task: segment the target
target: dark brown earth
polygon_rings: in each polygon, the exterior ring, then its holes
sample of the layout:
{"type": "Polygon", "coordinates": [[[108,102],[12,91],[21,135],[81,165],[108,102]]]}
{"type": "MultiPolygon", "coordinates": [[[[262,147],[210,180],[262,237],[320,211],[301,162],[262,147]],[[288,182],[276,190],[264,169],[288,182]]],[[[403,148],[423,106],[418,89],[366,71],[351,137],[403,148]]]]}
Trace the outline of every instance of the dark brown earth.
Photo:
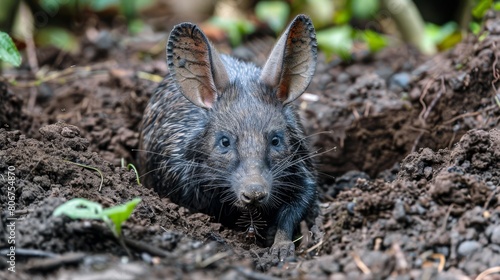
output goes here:
{"type": "Polygon", "coordinates": [[[272,267],[265,249],[245,238],[244,231],[231,230],[212,222],[211,217],[187,211],[136,182],[135,173],[120,166],[121,158],[134,163],[142,112],[159,78],[167,73],[164,57],[150,51],[158,42],[135,43],[129,38],[114,42],[117,51],[102,51],[97,41],[83,40],[81,56],[77,57],[48,50],[39,50],[40,63],[49,71],[45,83],[37,84],[34,77],[22,68],[5,73],[0,83],[0,199],[2,207],[0,246],[0,279],[275,279],[500,279],[500,274],[479,275],[491,268],[500,268],[500,107],[494,100],[500,77],[500,20],[491,13],[484,26],[489,35],[481,39],[470,36],[452,50],[430,57],[423,57],[408,46],[390,47],[374,55],[358,52],[349,63],[321,58],[316,75],[306,95],[299,101],[307,130],[313,142],[321,175],[320,189],[324,234],[321,242],[315,245],[309,244],[307,232],[297,244],[297,257],[272,267]],[[131,255],[101,222],[51,216],[55,207],[74,197],[86,198],[110,207],[141,196],[142,201],[124,226],[124,242],[131,255]],[[7,271],[6,255],[8,246],[7,173],[10,166],[15,167],[16,247],[16,274],[7,271]],[[99,192],[100,176],[96,171],[78,166],[72,162],[94,167],[102,171],[104,182],[99,192]]]}

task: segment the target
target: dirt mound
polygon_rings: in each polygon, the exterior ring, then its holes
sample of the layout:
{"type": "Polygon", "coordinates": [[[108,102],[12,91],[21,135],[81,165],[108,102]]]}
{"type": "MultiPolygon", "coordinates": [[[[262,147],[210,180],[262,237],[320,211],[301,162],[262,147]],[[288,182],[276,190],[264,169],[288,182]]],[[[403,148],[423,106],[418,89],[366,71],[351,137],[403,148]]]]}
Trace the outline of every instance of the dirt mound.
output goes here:
{"type": "MultiPolygon", "coordinates": [[[[499,170],[500,130],[495,130],[488,132],[481,130],[468,131],[451,151],[446,149],[435,152],[427,148],[411,154],[402,161],[398,178],[391,184],[378,179],[373,182],[362,179],[358,180],[352,189],[341,192],[325,209],[326,225],[327,229],[323,247],[331,265],[340,268],[335,271],[346,273],[348,279],[359,279],[361,273],[356,263],[361,260],[378,279],[385,279],[394,274],[409,274],[419,280],[427,273],[437,279],[440,258],[447,261],[443,264],[446,269],[457,268],[456,274],[477,275],[488,268],[497,265],[500,260],[497,231],[500,231],[500,219],[494,205],[498,205],[499,197],[496,191],[500,178],[499,170]],[[427,268],[424,270],[414,271],[419,265],[427,268]]],[[[441,273],[442,277],[447,273],[441,273]]]]}
{"type": "MultiPolygon", "coordinates": [[[[291,262],[269,269],[269,275],[291,278],[297,278],[304,273],[325,277],[342,277],[349,280],[362,278],[361,263],[367,266],[368,278],[385,279],[405,274],[419,279],[426,274],[437,278],[453,275],[476,275],[500,262],[500,218],[494,205],[498,205],[500,197],[495,191],[500,181],[500,130],[471,130],[450,150],[433,151],[426,148],[406,156],[394,182],[358,180],[353,188],[344,190],[333,200],[323,204],[325,237],[317,250],[299,249],[299,262],[291,262]],[[454,270],[439,272],[440,258],[447,259],[444,268],[454,270]]],[[[26,138],[17,131],[0,130],[0,158],[0,174],[5,174],[10,166],[15,166],[16,182],[16,217],[24,217],[17,221],[17,248],[27,250],[18,254],[18,261],[31,260],[18,266],[24,273],[55,269],[34,256],[61,254],[60,258],[72,258],[68,251],[85,252],[75,263],[85,263],[79,267],[80,272],[101,274],[94,270],[100,264],[107,268],[104,273],[112,273],[120,268],[116,256],[125,255],[126,251],[103,224],[98,222],[77,221],[52,216],[53,209],[69,198],[80,197],[99,202],[106,207],[118,204],[139,196],[143,200],[123,229],[127,246],[134,256],[143,260],[132,262],[134,269],[126,273],[147,278],[164,277],[169,273],[197,275],[201,273],[210,278],[251,275],[264,277],[251,269],[256,264],[268,268],[265,250],[249,243],[239,234],[210,221],[210,217],[202,214],[190,214],[185,209],[160,198],[149,189],[137,185],[134,173],[123,168],[115,167],[88,150],[89,141],[81,137],[79,129],[70,125],[59,123],[41,128],[42,141],[26,138]],[[104,179],[101,192],[99,190],[100,179],[97,172],[71,163],[72,162],[95,167],[102,172],[104,179]],[[156,263],[156,270],[150,271],[148,263],[156,263]]],[[[8,196],[2,187],[1,202],[6,206],[8,196]]],[[[9,216],[3,214],[2,223],[7,225],[9,216]]],[[[3,234],[0,244],[7,244],[3,234]]]]}
{"type": "Polygon", "coordinates": [[[319,93],[319,102],[303,102],[310,133],[325,131],[314,138],[314,145],[322,150],[336,149],[320,157],[321,169],[326,173],[339,175],[351,170],[365,171],[375,178],[381,172],[391,168],[408,154],[422,147],[433,149],[449,148],[464,134],[470,129],[481,128],[487,130],[499,126],[500,112],[494,101],[495,87],[499,80],[498,65],[500,37],[500,21],[490,12],[485,24],[485,30],[489,34],[484,38],[470,36],[452,50],[435,56],[423,63],[423,58],[410,49],[387,49],[374,58],[336,67],[325,65],[318,67],[316,78],[309,90],[314,93],[319,93]]]}

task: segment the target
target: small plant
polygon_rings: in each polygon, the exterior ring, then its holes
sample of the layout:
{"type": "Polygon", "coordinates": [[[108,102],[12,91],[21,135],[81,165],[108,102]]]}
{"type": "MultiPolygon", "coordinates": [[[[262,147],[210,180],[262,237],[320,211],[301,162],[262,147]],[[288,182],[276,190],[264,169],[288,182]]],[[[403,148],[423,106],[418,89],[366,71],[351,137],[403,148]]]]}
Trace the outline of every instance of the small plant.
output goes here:
{"type": "Polygon", "coordinates": [[[17,67],[21,64],[22,59],[20,54],[11,38],[7,33],[0,31],[0,60],[7,62],[17,67]]]}
{"type": "Polygon", "coordinates": [[[101,182],[99,188],[99,192],[101,191],[104,180],[104,177],[101,171],[97,168],[90,166],[73,162],[72,162],[68,160],[64,160],[64,161],[69,163],[72,164],[85,168],[93,170],[99,173],[101,180],[101,182]]]}
{"type": "Polygon", "coordinates": [[[134,164],[130,163],[128,163],[125,167],[125,159],[123,158],[121,158],[121,167],[123,168],[127,168],[127,170],[133,169],[136,176],[136,180],[139,186],[140,184],[141,186],[139,173],[138,171],[134,164]]]}
{"type": "Polygon", "coordinates": [[[53,216],[58,216],[65,215],[73,219],[92,219],[104,221],[111,230],[116,238],[120,238],[122,225],[130,216],[134,209],[141,200],[140,198],[136,198],[124,204],[104,209],[101,204],[81,198],[74,198],[59,206],[53,211],[53,216]]]}

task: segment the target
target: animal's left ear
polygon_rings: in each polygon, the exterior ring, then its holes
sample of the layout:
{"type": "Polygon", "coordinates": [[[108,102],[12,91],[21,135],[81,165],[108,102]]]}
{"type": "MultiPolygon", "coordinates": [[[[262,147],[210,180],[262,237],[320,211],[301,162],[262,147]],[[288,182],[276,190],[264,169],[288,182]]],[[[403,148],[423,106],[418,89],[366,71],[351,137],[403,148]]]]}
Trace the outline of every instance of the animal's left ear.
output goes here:
{"type": "Polygon", "coordinates": [[[298,15],[290,24],[273,49],[261,73],[260,80],[265,84],[276,89],[277,97],[285,104],[294,100],[300,96],[306,89],[312,79],[315,70],[317,58],[317,45],[314,27],[310,18],[305,15],[298,15]]]}

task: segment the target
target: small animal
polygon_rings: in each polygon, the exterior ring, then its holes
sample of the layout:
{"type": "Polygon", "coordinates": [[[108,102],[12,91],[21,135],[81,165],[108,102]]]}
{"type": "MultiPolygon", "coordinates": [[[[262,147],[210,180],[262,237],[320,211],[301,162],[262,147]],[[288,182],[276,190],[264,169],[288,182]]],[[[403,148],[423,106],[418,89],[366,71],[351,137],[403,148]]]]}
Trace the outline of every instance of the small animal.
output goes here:
{"type": "MultiPolygon", "coordinates": [[[[294,255],[295,248],[292,239],[303,219],[311,227],[319,212],[317,200],[317,178],[307,140],[294,102],[307,88],[315,71],[317,56],[317,46],[314,27],[310,18],[304,15],[297,15],[277,42],[263,68],[217,52],[200,29],[192,23],[183,23],[175,26],[170,34],[167,46],[167,58],[169,73],[154,93],[145,111],[142,123],[139,158],[142,171],[145,176],[144,184],[174,202],[190,209],[208,214],[224,225],[234,227],[244,213],[259,211],[259,222],[266,227],[259,230],[259,236],[264,236],[264,246],[271,246],[269,253],[275,259],[281,260],[294,255]]],[[[250,229],[256,231],[253,222],[249,220],[250,229]]]]}

